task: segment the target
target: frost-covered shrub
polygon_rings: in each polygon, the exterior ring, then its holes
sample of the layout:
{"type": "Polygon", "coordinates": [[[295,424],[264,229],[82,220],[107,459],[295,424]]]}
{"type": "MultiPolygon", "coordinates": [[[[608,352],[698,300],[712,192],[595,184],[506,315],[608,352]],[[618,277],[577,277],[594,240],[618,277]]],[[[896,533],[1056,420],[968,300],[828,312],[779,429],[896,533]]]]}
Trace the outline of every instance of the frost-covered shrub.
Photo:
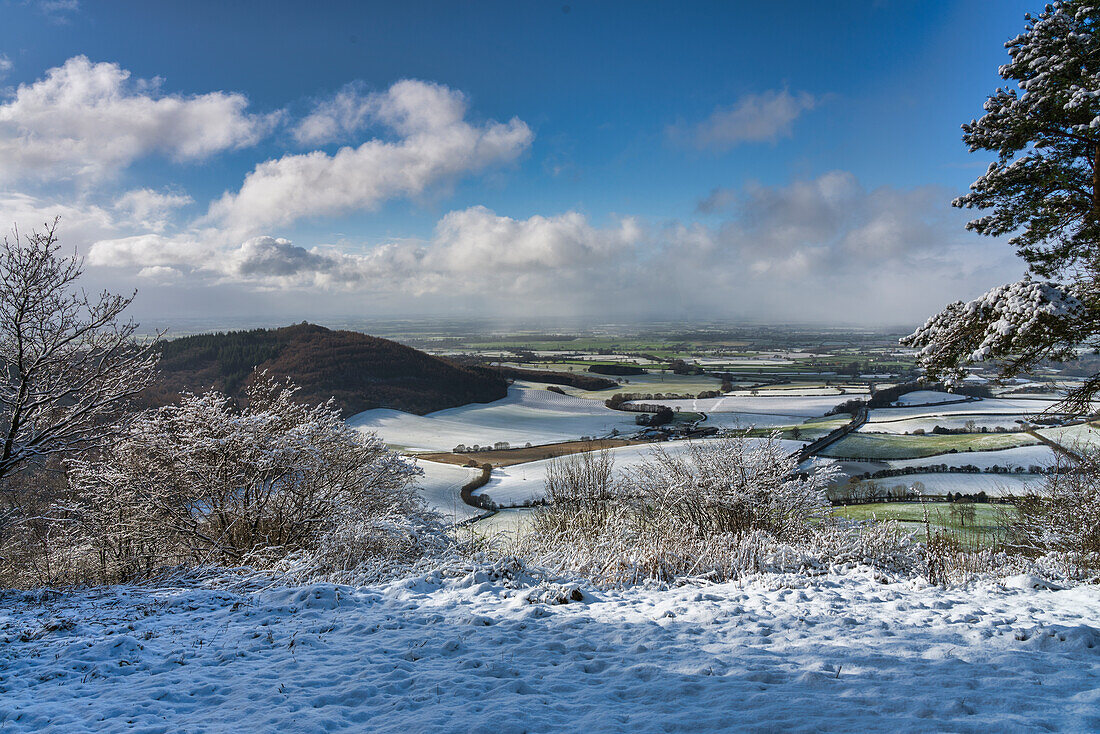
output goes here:
{"type": "Polygon", "coordinates": [[[21,472],[4,478],[0,499],[0,588],[54,585],[69,582],[84,553],[70,517],[59,506],[69,495],[69,486],[56,458],[43,465],[30,467],[21,472]]]}
{"type": "Polygon", "coordinates": [[[1037,491],[1021,499],[1017,504],[1018,520],[1011,526],[1009,542],[1017,548],[1032,555],[1056,555],[1070,567],[1076,566],[1082,574],[1100,568],[1100,450],[1078,447],[1082,461],[1063,460],[1046,476],[1042,485],[1037,491]]]}
{"type": "Polygon", "coordinates": [[[551,475],[549,504],[535,511],[532,531],[520,537],[511,550],[538,565],[579,574],[604,584],[628,584],[650,579],[666,581],[690,576],[724,580],[755,572],[819,569],[838,563],[866,563],[901,572],[915,569],[921,561],[909,537],[894,526],[836,522],[827,515],[823,488],[830,474],[797,475],[795,462],[775,437],[762,441],[735,439],[696,442],[678,457],[656,448],[648,459],[623,476],[615,477],[608,454],[565,457],[557,462],[551,475]]]}
{"type": "Polygon", "coordinates": [[[613,460],[609,451],[598,452],[587,452],[552,459],[547,466],[545,485],[547,506],[533,516],[536,532],[547,534],[566,532],[594,533],[604,526],[615,509],[614,505],[621,498],[613,472],[613,460]]]}
{"type": "Polygon", "coordinates": [[[817,528],[811,543],[813,554],[827,564],[835,565],[846,564],[865,565],[902,574],[910,574],[922,570],[922,550],[911,533],[902,529],[895,521],[875,522],[858,522],[839,519],[831,519],[817,528]]]}
{"type": "Polygon", "coordinates": [[[170,564],[232,564],[279,556],[294,550],[314,548],[338,535],[352,554],[397,547],[375,521],[419,515],[423,511],[410,481],[419,471],[389,450],[374,434],[362,434],[345,425],[333,403],[310,407],[294,401],[295,387],[263,377],[247,390],[247,405],[239,410],[219,391],[184,395],[180,403],[143,415],[98,459],[71,462],[70,476],[74,492],[72,515],[96,559],[101,581],[130,578],[170,564]]]}
{"type": "Polygon", "coordinates": [[[658,448],[626,476],[624,491],[652,509],[655,515],[663,515],[704,535],[761,531],[781,540],[798,540],[809,536],[812,522],[821,518],[828,506],[824,490],[835,471],[832,467],[809,474],[797,473],[797,459],[785,450],[776,435],[757,441],[732,439],[692,442],[684,453],[673,455],[658,448]]]}

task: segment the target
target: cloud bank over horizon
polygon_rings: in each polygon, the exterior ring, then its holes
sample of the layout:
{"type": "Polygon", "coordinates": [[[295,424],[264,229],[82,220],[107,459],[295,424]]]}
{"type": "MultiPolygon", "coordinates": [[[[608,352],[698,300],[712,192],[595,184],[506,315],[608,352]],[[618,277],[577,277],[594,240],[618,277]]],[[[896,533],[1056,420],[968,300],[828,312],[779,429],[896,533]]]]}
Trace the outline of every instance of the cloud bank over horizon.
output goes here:
{"type": "MultiPolygon", "coordinates": [[[[224,91],[166,92],[164,79],[136,79],[118,64],[74,56],[37,79],[0,94],[0,212],[24,231],[60,215],[62,242],[85,255],[90,279],[114,290],[141,289],[136,312],[157,318],[204,313],[283,314],[296,320],[343,314],[587,317],[591,319],[724,318],[811,322],[912,323],[949,302],[1019,276],[1021,268],[1001,244],[965,233],[964,215],[949,208],[951,192],[940,186],[866,185],[851,171],[832,170],[767,184],[750,179],[724,186],[700,186],[693,207],[681,216],[588,212],[583,203],[503,214],[490,201],[511,170],[536,150],[536,130],[516,115],[503,122],[476,116],[476,105],[464,92],[435,82],[403,78],[380,90],[357,81],[309,101],[303,115],[290,99],[282,109],[256,111],[245,93],[224,91]],[[220,195],[211,196],[170,181],[172,171],[223,157],[255,157],[237,180],[225,180],[220,195]],[[431,223],[427,233],[369,234],[370,215],[400,202],[431,223]],[[144,179],[148,159],[170,175],[144,179]],[[465,203],[447,207],[457,188],[467,190],[465,203]]],[[[701,151],[720,153],[736,145],[777,142],[794,135],[794,121],[821,104],[822,97],[783,88],[740,98],[676,133],[701,151]]]]}

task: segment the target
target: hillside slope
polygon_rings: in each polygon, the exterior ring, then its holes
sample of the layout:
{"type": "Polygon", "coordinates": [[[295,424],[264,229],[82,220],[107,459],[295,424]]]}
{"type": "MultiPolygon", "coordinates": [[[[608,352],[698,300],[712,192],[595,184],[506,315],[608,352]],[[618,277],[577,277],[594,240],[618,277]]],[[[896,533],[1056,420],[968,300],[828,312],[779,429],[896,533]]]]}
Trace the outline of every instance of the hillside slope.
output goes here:
{"type": "Polygon", "coordinates": [[[138,401],[147,407],[172,403],[181,390],[198,391],[213,387],[238,396],[256,367],[278,377],[289,377],[303,388],[299,394],[303,401],[318,402],[334,397],[344,416],[381,407],[422,414],[474,402],[489,402],[507,396],[507,381],[488,370],[455,364],[391,341],[351,331],[336,331],[306,323],[282,328],[195,335],[165,342],[162,348],[161,377],[138,401]]]}

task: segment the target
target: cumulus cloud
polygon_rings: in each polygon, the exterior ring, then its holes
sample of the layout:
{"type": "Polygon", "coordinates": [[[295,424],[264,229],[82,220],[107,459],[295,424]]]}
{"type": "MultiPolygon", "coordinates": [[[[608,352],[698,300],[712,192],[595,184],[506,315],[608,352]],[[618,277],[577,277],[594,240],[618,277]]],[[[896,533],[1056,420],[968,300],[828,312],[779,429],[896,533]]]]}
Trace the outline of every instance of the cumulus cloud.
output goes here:
{"type": "Polygon", "coordinates": [[[100,241],[91,248],[89,263],[131,268],[161,280],[182,272],[185,282],[245,286],[253,290],[277,290],[287,302],[333,309],[367,299],[391,313],[450,313],[462,303],[468,314],[553,315],[610,318],[752,317],[772,321],[914,322],[951,300],[1018,277],[1020,269],[1009,248],[965,232],[965,215],[949,208],[950,193],[936,188],[865,187],[850,173],[837,171],[779,186],[751,184],[727,192],[718,223],[656,222],[621,216],[598,224],[576,211],[514,219],[478,205],[443,215],[429,238],[358,246],[304,246],[276,236],[255,236],[234,244],[215,239],[221,230],[199,230],[182,236],[151,235],[100,241]]]}
{"type": "Polygon", "coordinates": [[[199,160],[225,150],[252,145],[270,130],[277,116],[247,114],[248,99],[240,94],[217,92],[191,96],[160,93],[161,79],[131,81],[130,72],[113,63],[95,63],[80,55],[46,72],[45,77],[31,84],[20,85],[0,106],[0,183],[29,178],[84,177],[95,179],[113,174],[140,158],[158,153],[179,161],[199,160]]]}
{"type": "Polygon", "coordinates": [[[528,148],[534,135],[528,126],[516,117],[507,123],[489,122],[478,126],[465,120],[466,104],[462,94],[441,85],[406,79],[367,99],[370,119],[396,133],[397,140],[372,139],[356,147],[345,147],[332,155],[320,151],[284,157],[261,164],[247,175],[238,193],[227,193],[211,206],[208,219],[239,233],[254,233],[277,226],[285,226],[302,217],[336,215],[359,210],[371,210],[392,197],[420,195],[434,185],[448,183],[464,175],[515,159],[528,148]]]}
{"type": "Polygon", "coordinates": [[[346,86],[329,99],[321,101],[310,114],[301,120],[294,128],[294,137],[301,145],[317,145],[345,140],[369,125],[373,116],[378,112],[378,95],[370,94],[361,82],[355,82],[346,86]]]}
{"type": "Polygon", "coordinates": [[[181,272],[174,268],[165,266],[149,266],[141,269],[137,274],[137,277],[151,281],[161,285],[173,282],[177,280],[181,277],[181,272]]]}
{"type": "Polygon", "coordinates": [[[59,233],[62,242],[67,245],[86,244],[105,237],[117,236],[119,232],[113,212],[104,207],[51,200],[21,193],[0,192],[0,210],[4,219],[0,224],[5,232],[16,225],[23,233],[28,233],[33,229],[41,229],[57,217],[61,218],[63,226],[59,233]]]}
{"type": "Polygon", "coordinates": [[[170,191],[160,192],[150,189],[144,188],[126,192],[116,199],[113,206],[114,210],[120,215],[122,223],[128,225],[155,232],[163,232],[170,222],[175,212],[193,201],[189,195],[170,191]]]}
{"type": "Polygon", "coordinates": [[[726,151],[742,143],[757,142],[776,142],[779,138],[791,136],[793,122],[805,112],[811,110],[819,103],[820,99],[806,92],[792,93],[785,89],[743,96],[731,107],[717,109],[705,120],[685,131],[678,126],[670,131],[677,137],[687,136],[697,148],[719,151],[726,151]]]}
{"type": "Polygon", "coordinates": [[[102,267],[132,267],[167,266],[219,278],[272,285],[346,290],[365,285],[416,293],[440,292],[472,280],[499,293],[522,294],[531,283],[571,277],[589,267],[598,268],[620,256],[626,256],[647,234],[634,218],[620,219],[614,227],[595,228],[578,212],[518,219],[498,215],[487,208],[479,206],[449,213],[440,220],[430,241],[391,242],[358,251],[342,251],[331,248],[303,248],[282,237],[256,236],[236,246],[217,248],[191,236],[170,237],[147,235],[98,241],[90,249],[89,262],[102,267]]]}
{"type": "Polygon", "coordinates": [[[725,210],[736,201],[736,192],[728,188],[716,187],[705,197],[699,200],[696,207],[696,213],[705,214],[711,214],[725,210]]]}

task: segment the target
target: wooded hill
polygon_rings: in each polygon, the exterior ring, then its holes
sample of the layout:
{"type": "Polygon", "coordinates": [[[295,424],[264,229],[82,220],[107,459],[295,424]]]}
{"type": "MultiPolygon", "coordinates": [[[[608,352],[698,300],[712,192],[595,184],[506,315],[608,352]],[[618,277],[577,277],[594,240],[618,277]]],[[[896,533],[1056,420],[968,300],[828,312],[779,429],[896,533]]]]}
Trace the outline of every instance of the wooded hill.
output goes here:
{"type": "Polygon", "coordinates": [[[336,331],[304,322],[290,327],[196,335],[164,342],[161,348],[160,378],[138,401],[147,408],[175,402],[183,389],[197,392],[213,387],[237,397],[256,367],[278,378],[289,377],[302,388],[299,395],[303,401],[317,403],[333,397],[345,417],[369,409],[383,407],[421,414],[474,402],[489,402],[507,396],[507,380],[488,369],[459,365],[388,340],[350,331],[336,331]]]}

